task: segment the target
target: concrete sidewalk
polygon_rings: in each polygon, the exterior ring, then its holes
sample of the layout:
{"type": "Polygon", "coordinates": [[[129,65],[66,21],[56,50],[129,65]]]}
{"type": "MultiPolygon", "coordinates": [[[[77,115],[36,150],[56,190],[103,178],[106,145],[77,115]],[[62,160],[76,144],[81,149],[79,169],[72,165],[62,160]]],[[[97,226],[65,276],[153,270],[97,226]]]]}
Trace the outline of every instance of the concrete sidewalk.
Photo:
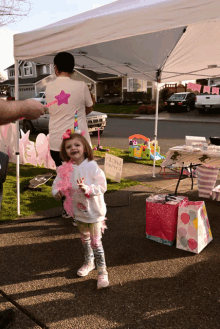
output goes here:
{"type": "MultiPolygon", "coordinates": [[[[195,110],[186,113],[182,112],[178,113],[179,112],[169,113],[165,111],[159,113],[158,116],[158,120],[161,121],[169,121],[188,122],[209,123],[220,123],[220,114],[211,113],[206,115],[202,115],[200,114],[195,110]]],[[[105,113],[110,117],[129,117],[135,120],[155,120],[155,115],[151,115],[143,114],[145,115],[133,114],[121,114],[105,113]]]]}
{"type": "MultiPolygon", "coordinates": [[[[107,289],[97,291],[96,286],[97,273],[93,270],[87,277],[81,278],[77,277],[76,272],[83,262],[83,252],[77,228],[72,226],[70,219],[54,218],[62,213],[58,208],[33,216],[31,220],[17,221],[0,226],[1,287],[0,310],[13,307],[16,313],[16,317],[13,329],[51,328],[58,329],[102,329],[112,328],[127,329],[161,328],[168,329],[207,329],[220,327],[219,302],[220,259],[219,252],[220,242],[219,203],[211,200],[205,200],[213,237],[213,241],[198,255],[160,244],[146,239],[145,234],[145,198],[152,193],[174,193],[177,179],[165,179],[159,174],[160,168],[156,168],[156,177],[152,178],[152,167],[131,163],[124,163],[123,178],[139,181],[140,185],[104,195],[107,205],[108,229],[103,236],[103,241],[111,286],[107,289]]],[[[191,190],[191,182],[188,178],[180,182],[178,194],[184,194],[191,200],[199,200],[196,179],[194,190],[191,190]]],[[[96,159],[101,168],[104,163],[104,159],[96,159]]]]}

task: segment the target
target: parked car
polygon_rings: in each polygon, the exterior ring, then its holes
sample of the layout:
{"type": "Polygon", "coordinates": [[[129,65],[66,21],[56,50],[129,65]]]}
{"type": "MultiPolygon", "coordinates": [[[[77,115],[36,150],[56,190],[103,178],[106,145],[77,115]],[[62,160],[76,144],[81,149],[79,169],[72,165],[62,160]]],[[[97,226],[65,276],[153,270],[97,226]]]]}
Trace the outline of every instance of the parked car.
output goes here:
{"type": "Polygon", "coordinates": [[[196,96],[194,93],[186,92],[182,92],[180,93],[176,93],[171,96],[164,104],[164,109],[170,112],[184,111],[189,112],[189,111],[194,109],[195,104],[195,100],[196,96]]]}
{"type": "MultiPolygon", "coordinates": [[[[30,130],[30,133],[33,133],[35,130],[41,132],[48,131],[49,121],[49,116],[50,118],[49,110],[48,112],[38,118],[39,119],[31,120],[23,119],[19,121],[19,126],[25,133],[30,130]]],[[[87,118],[87,122],[89,133],[93,133],[95,135],[99,134],[98,133],[98,129],[100,130],[100,134],[102,134],[107,123],[107,115],[103,113],[94,111],[91,112],[91,113],[87,115],[86,120],[87,118]]],[[[43,104],[46,104],[45,96],[45,92],[41,92],[36,95],[35,95],[33,99],[38,100],[43,104]]]]}
{"type": "Polygon", "coordinates": [[[205,94],[196,95],[196,100],[195,107],[199,112],[200,114],[204,114],[209,112],[213,110],[213,111],[216,110],[216,112],[220,113],[220,95],[203,93],[205,94]]]}
{"type": "Polygon", "coordinates": [[[46,104],[46,99],[45,92],[40,92],[34,96],[33,99],[38,101],[42,103],[42,104],[46,104]]]}

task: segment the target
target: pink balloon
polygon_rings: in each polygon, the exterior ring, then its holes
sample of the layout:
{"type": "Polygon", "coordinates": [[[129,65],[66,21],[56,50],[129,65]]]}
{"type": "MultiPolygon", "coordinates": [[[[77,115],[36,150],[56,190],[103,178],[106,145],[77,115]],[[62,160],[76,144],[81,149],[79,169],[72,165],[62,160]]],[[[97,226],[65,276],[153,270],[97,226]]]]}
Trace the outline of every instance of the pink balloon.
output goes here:
{"type": "Polygon", "coordinates": [[[182,213],[181,215],[181,219],[184,224],[187,224],[189,222],[190,218],[190,216],[186,213],[182,213]]]}
{"type": "Polygon", "coordinates": [[[197,231],[193,226],[189,226],[188,228],[188,232],[191,237],[196,237],[197,231]]]}
{"type": "Polygon", "coordinates": [[[197,242],[193,239],[189,239],[188,241],[188,245],[191,250],[195,250],[197,247],[197,242]]]}

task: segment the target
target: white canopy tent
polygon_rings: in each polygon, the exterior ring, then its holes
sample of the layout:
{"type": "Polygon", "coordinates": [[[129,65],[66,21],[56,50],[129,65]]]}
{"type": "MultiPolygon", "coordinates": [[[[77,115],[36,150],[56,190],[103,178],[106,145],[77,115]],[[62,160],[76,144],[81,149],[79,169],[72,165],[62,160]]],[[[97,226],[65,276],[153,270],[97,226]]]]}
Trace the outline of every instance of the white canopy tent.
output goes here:
{"type": "MultiPolygon", "coordinates": [[[[152,5],[147,5],[145,0],[119,0],[112,3],[29,32],[14,35],[15,81],[15,98],[18,99],[18,60],[27,60],[45,63],[53,63],[54,56],[61,51],[68,51],[74,55],[77,67],[126,76],[158,82],[190,80],[220,76],[220,0],[177,0],[165,1],[152,5]]],[[[17,154],[18,213],[20,213],[19,166],[19,154],[17,154]]],[[[159,88],[157,88],[155,128],[155,142],[157,139],[158,104],[159,94],[159,88]]],[[[155,176],[155,161],[152,174],[155,176]]]]}

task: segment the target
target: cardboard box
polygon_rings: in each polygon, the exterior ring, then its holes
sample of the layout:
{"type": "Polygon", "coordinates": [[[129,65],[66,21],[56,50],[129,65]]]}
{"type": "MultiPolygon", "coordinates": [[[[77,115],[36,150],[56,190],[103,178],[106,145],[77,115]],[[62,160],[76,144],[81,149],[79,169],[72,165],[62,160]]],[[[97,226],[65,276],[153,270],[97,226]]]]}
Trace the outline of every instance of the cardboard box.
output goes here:
{"type": "Polygon", "coordinates": [[[206,139],[205,137],[193,136],[185,136],[185,145],[187,146],[191,146],[193,142],[194,143],[207,143],[206,139]]]}

